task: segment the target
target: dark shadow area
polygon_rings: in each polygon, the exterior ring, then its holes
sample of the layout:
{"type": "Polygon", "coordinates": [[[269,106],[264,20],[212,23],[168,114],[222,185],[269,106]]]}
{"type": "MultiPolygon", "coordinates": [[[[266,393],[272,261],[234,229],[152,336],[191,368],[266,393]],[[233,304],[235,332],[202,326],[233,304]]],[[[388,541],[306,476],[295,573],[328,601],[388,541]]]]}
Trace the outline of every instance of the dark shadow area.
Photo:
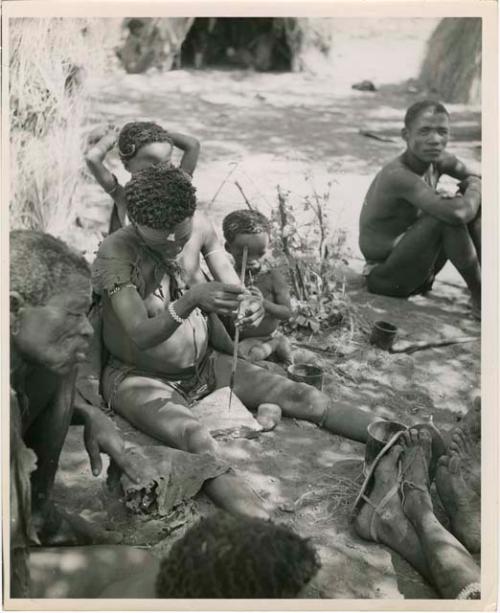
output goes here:
{"type": "Polygon", "coordinates": [[[212,18],[196,18],[182,45],[180,63],[182,67],[190,66],[200,69],[207,66],[225,67],[252,68],[258,71],[287,71],[291,69],[291,57],[292,53],[286,37],[283,18],[212,18]]]}

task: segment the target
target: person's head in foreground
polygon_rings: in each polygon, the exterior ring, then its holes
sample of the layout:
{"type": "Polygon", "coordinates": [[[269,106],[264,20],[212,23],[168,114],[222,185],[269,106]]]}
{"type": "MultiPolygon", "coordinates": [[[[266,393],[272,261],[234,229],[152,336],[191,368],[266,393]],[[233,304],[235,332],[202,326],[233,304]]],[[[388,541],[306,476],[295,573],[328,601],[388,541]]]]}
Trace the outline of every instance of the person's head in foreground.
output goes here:
{"type": "Polygon", "coordinates": [[[318,556],[310,543],[285,527],[260,519],[238,517],[220,511],[201,521],[187,532],[185,536],[174,544],[167,558],[162,561],[156,583],[156,592],[158,598],[295,598],[320,568],[318,556]]]}
{"type": "Polygon", "coordinates": [[[30,230],[15,230],[10,233],[10,308],[11,360],[41,365],[58,374],[67,374],[76,363],[84,360],[93,331],[87,317],[91,301],[90,271],[85,259],[67,246],[64,242],[44,233],[30,230]]]}
{"type": "Polygon", "coordinates": [[[192,217],[196,208],[195,189],[188,174],[180,169],[167,164],[160,163],[144,168],[135,174],[125,187],[127,203],[127,211],[130,219],[146,242],[151,246],[160,248],[167,257],[174,258],[178,255],[191,235],[192,225],[192,217]]]}
{"type": "Polygon", "coordinates": [[[437,101],[427,99],[415,103],[408,108],[405,115],[402,136],[406,143],[408,149],[416,158],[425,163],[431,163],[437,161],[444,151],[447,145],[449,136],[449,113],[443,104],[437,101]]]}
{"type": "Polygon", "coordinates": [[[258,273],[261,267],[261,263],[262,259],[266,254],[269,244],[271,227],[268,219],[261,213],[255,210],[249,210],[245,209],[233,211],[224,218],[223,223],[223,231],[225,242],[225,248],[234,258],[236,269],[240,271],[243,252],[245,247],[247,247],[247,269],[253,273],[258,273]]]}
{"type": "Polygon", "coordinates": [[[129,122],[123,126],[118,137],[118,146],[120,158],[125,168],[133,174],[154,164],[170,161],[173,148],[173,143],[167,132],[160,126],[153,122],[129,122]]]}

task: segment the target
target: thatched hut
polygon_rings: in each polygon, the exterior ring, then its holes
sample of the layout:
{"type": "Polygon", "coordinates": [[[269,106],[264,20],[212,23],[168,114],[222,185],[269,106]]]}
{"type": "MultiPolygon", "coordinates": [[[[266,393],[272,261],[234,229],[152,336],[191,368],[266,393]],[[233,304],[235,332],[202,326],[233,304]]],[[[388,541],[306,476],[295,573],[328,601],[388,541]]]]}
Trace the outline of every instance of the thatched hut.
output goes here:
{"type": "Polygon", "coordinates": [[[481,98],[482,20],[478,18],[445,18],[440,21],[428,42],[426,55],[420,73],[419,80],[423,87],[434,92],[445,101],[455,103],[468,103],[475,104],[479,103],[481,98]]]}
{"type": "Polygon", "coordinates": [[[124,20],[125,36],[123,43],[116,52],[127,72],[140,73],[153,66],[162,70],[185,66],[200,68],[206,66],[250,68],[260,71],[284,71],[317,70],[326,60],[331,44],[331,21],[322,19],[272,18],[268,17],[250,18],[136,18],[124,20]]]}

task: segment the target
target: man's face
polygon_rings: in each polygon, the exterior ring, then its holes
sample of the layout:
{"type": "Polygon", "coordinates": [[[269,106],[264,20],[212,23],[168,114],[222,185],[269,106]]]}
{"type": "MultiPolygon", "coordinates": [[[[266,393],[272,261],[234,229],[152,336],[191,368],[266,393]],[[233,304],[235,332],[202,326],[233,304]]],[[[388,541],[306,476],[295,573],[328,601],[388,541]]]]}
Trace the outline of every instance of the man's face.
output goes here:
{"type": "Polygon", "coordinates": [[[176,259],[191,236],[192,230],[192,216],[173,226],[170,230],[169,228],[163,230],[154,229],[144,225],[136,224],[137,228],[147,245],[159,251],[168,259],[176,259]]]}
{"type": "Polygon", "coordinates": [[[61,292],[52,296],[44,306],[21,306],[17,314],[18,332],[11,338],[15,347],[26,361],[44,366],[57,374],[65,375],[79,362],[84,361],[93,333],[93,329],[87,317],[91,302],[91,288],[89,279],[81,274],[69,277],[61,292]]]}
{"type": "Polygon", "coordinates": [[[141,147],[134,157],[127,161],[126,167],[132,175],[143,169],[151,166],[155,164],[168,162],[170,161],[173,147],[170,142],[154,142],[141,147]]]}
{"type": "Polygon", "coordinates": [[[437,161],[447,146],[449,135],[449,117],[444,113],[437,113],[432,109],[427,109],[418,115],[409,128],[403,128],[403,137],[407,144],[408,148],[417,158],[426,163],[431,163],[437,161]]]}
{"type": "Polygon", "coordinates": [[[262,264],[262,260],[266,254],[268,248],[269,240],[267,233],[262,232],[254,234],[238,234],[232,242],[226,244],[226,250],[233,256],[237,272],[241,270],[242,258],[245,245],[248,251],[247,256],[247,270],[256,275],[260,271],[262,264]]]}

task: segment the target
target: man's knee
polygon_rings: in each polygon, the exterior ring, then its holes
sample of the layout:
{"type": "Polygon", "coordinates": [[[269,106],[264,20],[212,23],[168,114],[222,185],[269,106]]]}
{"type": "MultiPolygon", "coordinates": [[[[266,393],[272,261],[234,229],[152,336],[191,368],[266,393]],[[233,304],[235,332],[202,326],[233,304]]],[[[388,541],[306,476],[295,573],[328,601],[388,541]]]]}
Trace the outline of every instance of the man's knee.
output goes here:
{"type": "Polygon", "coordinates": [[[367,288],[370,293],[392,297],[401,298],[407,298],[414,292],[415,288],[414,284],[405,283],[399,280],[396,280],[374,269],[368,276],[366,280],[367,284],[367,288]]]}

